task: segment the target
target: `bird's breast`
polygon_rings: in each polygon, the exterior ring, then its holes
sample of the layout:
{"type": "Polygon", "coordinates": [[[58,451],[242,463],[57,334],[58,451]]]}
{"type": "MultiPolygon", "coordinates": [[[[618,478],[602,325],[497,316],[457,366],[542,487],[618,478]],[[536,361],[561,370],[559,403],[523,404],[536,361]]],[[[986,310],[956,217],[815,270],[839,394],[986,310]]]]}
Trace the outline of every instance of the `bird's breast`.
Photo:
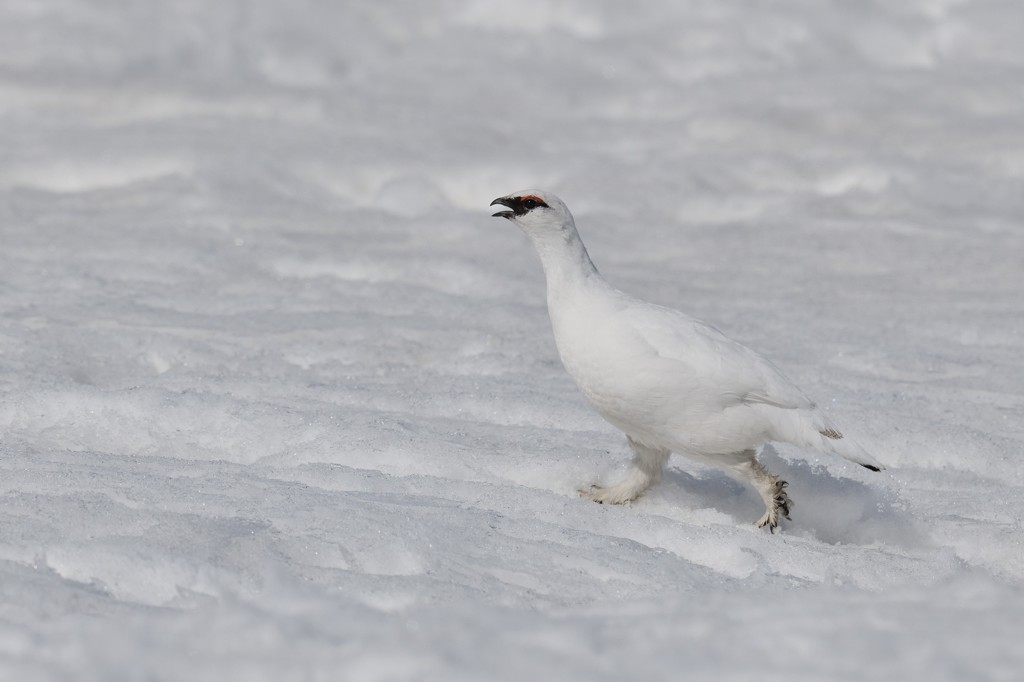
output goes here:
{"type": "Polygon", "coordinates": [[[658,431],[676,422],[703,402],[697,387],[669,361],[662,358],[627,325],[618,322],[615,309],[580,306],[552,314],[553,331],[561,359],[567,371],[594,407],[603,417],[628,433],[658,431]]]}

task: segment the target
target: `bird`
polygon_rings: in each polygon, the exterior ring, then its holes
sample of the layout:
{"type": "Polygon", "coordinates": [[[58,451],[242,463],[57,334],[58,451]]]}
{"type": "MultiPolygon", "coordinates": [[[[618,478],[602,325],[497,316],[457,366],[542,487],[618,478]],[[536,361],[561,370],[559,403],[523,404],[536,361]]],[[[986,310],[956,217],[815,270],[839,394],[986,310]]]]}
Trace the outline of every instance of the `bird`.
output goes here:
{"type": "Polygon", "coordinates": [[[774,533],[782,518],[790,519],[791,501],[786,490],[788,483],[770,472],[757,460],[758,448],[768,442],[783,442],[844,458],[875,472],[885,468],[853,440],[845,436],[821,409],[768,359],[713,327],[682,312],[635,298],[611,286],[593,264],[566,203],[550,192],[530,188],[494,199],[490,205],[504,207],[492,216],[510,220],[529,237],[545,272],[547,306],[555,342],[563,366],[593,407],[608,422],[623,432],[634,457],[622,481],[606,487],[595,485],[579,491],[581,497],[600,503],[621,504],[634,500],[659,480],[672,452],[719,469],[754,488],[765,502],[765,513],[754,523],[774,533]]]}

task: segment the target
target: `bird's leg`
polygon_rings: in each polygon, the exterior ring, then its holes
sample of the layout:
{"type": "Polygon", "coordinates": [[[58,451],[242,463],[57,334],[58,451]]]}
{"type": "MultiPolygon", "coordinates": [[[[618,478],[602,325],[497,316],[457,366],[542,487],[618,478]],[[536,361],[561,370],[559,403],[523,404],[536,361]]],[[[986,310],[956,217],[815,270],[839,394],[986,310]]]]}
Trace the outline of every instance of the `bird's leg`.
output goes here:
{"type": "Polygon", "coordinates": [[[609,487],[593,486],[588,490],[579,490],[581,496],[599,503],[621,504],[633,500],[659,480],[664,466],[671,454],[669,450],[650,448],[628,437],[626,438],[634,454],[631,468],[624,479],[615,485],[609,487]]]}
{"type": "Polygon", "coordinates": [[[766,505],[766,513],[755,523],[759,528],[767,525],[773,534],[778,525],[781,516],[789,520],[789,510],[793,504],[785,491],[788,484],[777,476],[771,474],[756,460],[754,451],[750,450],[742,453],[747,456],[741,462],[730,467],[730,472],[736,477],[751,484],[761,495],[766,505]]]}

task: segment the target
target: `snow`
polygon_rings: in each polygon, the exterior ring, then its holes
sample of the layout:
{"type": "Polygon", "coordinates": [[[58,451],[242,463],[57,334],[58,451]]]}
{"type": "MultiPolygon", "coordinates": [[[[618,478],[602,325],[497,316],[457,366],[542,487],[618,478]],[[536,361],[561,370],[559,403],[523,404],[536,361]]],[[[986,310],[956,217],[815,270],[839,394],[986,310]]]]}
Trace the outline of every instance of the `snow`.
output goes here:
{"type": "Polygon", "coordinates": [[[1024,358],[1024,131],[1023,4],[1010,0],[727,3],[536,0],[503,6],[472,0],[385,3],[7,1],[0,10],[0,678],[24,680],[535,679],[1017,679],[1024,657],[1019,641],[1024,607],[1024,358]],[[546,314],[542,271],[526,238],[487,210],[493,197],[537,185],[564,197],[602,274],[632,295],[685,310],[768,355],[890,470],[881,473],[779,444],[762,457],[790,482],[794,518],[775,537],[752,527],[761,510],[755,493],[716,472],[674,457],[662,483],[628,507],[598,506],[577,498],[577,487],[617,479],[629,460],[621,435],[592,412],[559,365],[546,314]]]}

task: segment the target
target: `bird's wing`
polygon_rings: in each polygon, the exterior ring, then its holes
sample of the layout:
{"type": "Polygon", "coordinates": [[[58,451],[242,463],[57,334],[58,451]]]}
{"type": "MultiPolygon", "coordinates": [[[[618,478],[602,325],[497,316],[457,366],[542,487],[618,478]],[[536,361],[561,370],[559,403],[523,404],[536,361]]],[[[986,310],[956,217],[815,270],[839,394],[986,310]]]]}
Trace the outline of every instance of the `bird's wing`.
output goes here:
{"type": "Polygon", "coordinates": [[[773,364],[761,355],[726,336],[714,328],[675,310],[647,304],[641,304],[627,307],[621,311],[622,319],[660,357],[672,363],[674,370],[683,372],[718,395],[723,407],[743,403],[761,403],[785,409],[813,408],[815,404],[773,364]]]}

